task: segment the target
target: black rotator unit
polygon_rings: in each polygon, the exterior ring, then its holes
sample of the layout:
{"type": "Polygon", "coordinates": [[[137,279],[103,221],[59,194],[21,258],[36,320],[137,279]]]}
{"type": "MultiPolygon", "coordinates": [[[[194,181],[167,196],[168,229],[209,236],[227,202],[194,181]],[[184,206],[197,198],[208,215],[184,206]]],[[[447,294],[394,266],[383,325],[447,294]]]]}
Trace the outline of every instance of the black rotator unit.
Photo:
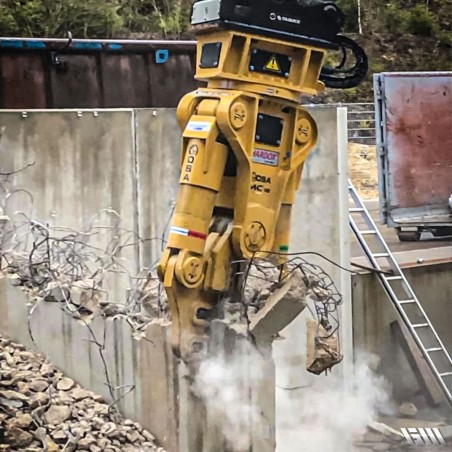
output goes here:
{"type": "Polygon", "coordinates": [[[367,58],[363,49],[351,39],[339,34],[344,24],[344,15],[337,5],[332,1],[310,0],[202,0],[194,3],[192,17],[192,25],[201,32],[207,26],[216,26],[226,29],[231,29],[268,36],[287,41],[299,42],[318,47],[329,49],[340,49],[342,53],[342,60],[337,67],[324,67],[320,79],[329,87],[342,89],[357,86],[367,74],[368,66],[367,58]],[[355,61],[351,67],[347,63],[347,50],[353,54],[355,61]]]}
{"type": "Polygon", "coordinates": [[[193,25],[214,21],[218,21],[226,27],[242,29],[269,34],[287,40],[319,40],[324,45],[331,44],[335,37],[340,31],[344,22],[344,15],[333,2],[322,2],[306,0],[301,1],[255,0],[204,0],[194,4],[193,15],[193,25]]]}

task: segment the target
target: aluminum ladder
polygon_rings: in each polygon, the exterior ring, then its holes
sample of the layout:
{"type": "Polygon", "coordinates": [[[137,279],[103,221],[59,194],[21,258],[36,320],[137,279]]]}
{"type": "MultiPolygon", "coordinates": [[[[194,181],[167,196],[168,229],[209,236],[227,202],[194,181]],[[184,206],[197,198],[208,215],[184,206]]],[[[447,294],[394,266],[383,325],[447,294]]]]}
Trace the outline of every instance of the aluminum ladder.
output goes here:
{"type": "Polygon", "coordinates": [[[452,403],[452,359],[423,308],[380,232],[351,181],[349,179],[349,223],[373,268],[377,271],[379,279],[386,293],[402,318],[449,402],[452,403]],[[365,229],[359,229],[363,222],[365,229]]]}

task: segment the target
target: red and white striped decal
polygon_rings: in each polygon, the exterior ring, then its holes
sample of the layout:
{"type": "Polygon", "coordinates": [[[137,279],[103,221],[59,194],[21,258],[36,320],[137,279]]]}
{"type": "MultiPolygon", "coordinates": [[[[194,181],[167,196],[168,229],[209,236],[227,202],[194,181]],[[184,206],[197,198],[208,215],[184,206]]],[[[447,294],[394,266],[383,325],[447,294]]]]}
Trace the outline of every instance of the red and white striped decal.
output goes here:
{"type": "Polygon", "coordinates": [[[171,226],[170,233],[173,234],[181,235],[183,236],[196,238],[202,240],[206,240],[207,238],[207,234],[202,233],[187,229],[173,226],[172,228],[171,226]]]}

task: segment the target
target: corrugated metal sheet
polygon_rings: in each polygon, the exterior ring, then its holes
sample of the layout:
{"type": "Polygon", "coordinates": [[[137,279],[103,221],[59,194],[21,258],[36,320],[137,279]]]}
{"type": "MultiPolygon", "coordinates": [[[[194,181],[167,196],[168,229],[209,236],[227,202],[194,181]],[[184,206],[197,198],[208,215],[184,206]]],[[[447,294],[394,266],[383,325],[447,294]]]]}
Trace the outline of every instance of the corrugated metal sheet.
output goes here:
{"type": "Polygon", "coordinates": [[[381,174],[384,185],[382,191],[388,223],[394,225],[405,223],[452,223],[448,201],[449,197],[452,193],[452,73],[389,73],[378,75],[376,79],[377,103],[381,124],[379,143],[381,157],[381,174]]]}
{"type": "Polygon", "coordinates": [[[194,89],[197,85],[194,80],[196,43],[189,41],[130,41],[74,40],[70,42],[58,39],[34,40],[30,39],[0,38],[0,108],[8,109],[110,108],[175,107],[184,94],[194,89]]]}

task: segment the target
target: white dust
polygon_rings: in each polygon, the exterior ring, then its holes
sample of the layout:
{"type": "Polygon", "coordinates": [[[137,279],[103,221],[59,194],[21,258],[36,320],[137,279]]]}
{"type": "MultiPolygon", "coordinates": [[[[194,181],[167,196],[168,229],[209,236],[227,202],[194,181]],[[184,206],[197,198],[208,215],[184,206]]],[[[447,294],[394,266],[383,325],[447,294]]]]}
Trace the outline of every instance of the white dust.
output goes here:
{"type": "Polygon", "coordinates": [[[355,362],[353,375],[348,376],[344,381],[338,376],[336,370],[332,375],[316,377],[312,384],[299,390],[287,391],[278,390],[278,443],[277,452],[352,452],[356,450],[354,443],[366,430],[367,425],[378,418],[379,414],[391,414],[395,411],[390,399],[390,390],[388,382],[374,371],[378,358],[374,355],[359,353],[355,362]]]}
{"type": "Polygon", "coordinates": [[[252,345],[242,342],[237,349],[227,356],[212,357],[202,362],[194,386],[195,393],[203,399],[207,412],[208,428],[219,429],[229,450],[236,452],[247,451],[251,435],[262,415],[262,411],[259,407],[257,398],[251,396],[250,384],[256,389],[264,383],[265,369],[265,362],[262,356],[256,351],[252,345]]]}

